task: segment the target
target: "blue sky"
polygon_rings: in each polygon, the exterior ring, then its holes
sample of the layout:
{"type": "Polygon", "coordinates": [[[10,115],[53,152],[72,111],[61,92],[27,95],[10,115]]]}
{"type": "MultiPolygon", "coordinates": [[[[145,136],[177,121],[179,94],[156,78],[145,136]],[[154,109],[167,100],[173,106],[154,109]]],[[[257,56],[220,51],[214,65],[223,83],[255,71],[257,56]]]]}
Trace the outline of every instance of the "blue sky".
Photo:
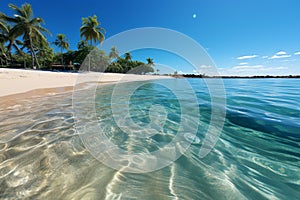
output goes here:
{"type": "MultiPolygon", "coordinates": [[[[205,48],[216,64],[220,73],[228,75],[233,74],[243,75],[266,74],[300,74],[300,39],[299,12],[300,4],[299,0],[216,0],[153,0],[149,1],[137,0],[118,1],[114,0],[107,1],[97,0],[75,0],[71,1],[61,0],[42,1],[38,0],[1,0],[0,10],[9,15],[13,14],[7,6],[9,2],[20,5],[26,2],[32,4],[35,16],[44,18],[46,28],[51,31],[53,38],[49,37],[49,41],[53,41],[56,34],[65,33],[71,45],[71,49],[76,49],[76,44],[80,40],[79,31],[81,24],[81,18],[96,14],[101,24],[107,31],[106,38],[126,30],[141,27],[162,27],[172,29],[183,33],[194,39],[205,48]]],[[[193,71],[182,66],[177,70],[185,72],[193,71]]],[[[162,58],[149,55],[158,63],[162,58]]]]}

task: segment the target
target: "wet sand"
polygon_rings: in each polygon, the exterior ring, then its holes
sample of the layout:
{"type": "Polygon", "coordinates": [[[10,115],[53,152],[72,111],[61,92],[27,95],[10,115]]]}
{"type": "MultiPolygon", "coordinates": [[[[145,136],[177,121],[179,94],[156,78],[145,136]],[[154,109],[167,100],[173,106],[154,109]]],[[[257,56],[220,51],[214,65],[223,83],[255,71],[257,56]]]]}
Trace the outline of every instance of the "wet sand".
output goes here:
{"type": "MultiPolygon", "coordinates": [[[[14,105],[18,103],[24,99],[29,99],[41,96],[47,95],[51,95],[69,92],[73,91],[75,85],[79,74],[77,73],[55,72],[42,71],[32,70],[8,69],[0,69],[0,103],[1,107],[6,106],[10,106],[14,105]]],[[[92,76],[99,76],[99,80],[98,83],[103,84],[111,83],[115,83],[121,81],[136,81],[157,79],[164,78],[171,78],[164,76],[142,75],[125,74],[105,73],[95,73],[91,72],[92,76]]]]}

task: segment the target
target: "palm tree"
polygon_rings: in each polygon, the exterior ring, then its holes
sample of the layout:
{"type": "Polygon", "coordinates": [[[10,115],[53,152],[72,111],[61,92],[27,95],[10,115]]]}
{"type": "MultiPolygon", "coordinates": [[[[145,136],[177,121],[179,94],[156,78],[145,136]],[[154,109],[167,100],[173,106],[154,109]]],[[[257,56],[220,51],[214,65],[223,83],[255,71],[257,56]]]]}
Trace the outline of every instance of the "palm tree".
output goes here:
{"type": "Polygon", "coordinates": [[[69,48],[69,43],[68,43],[66,38],[64,34],[59,34],[56,36],[56,40],[54,41],[54,45],[55,45],[60,48],[61,52],[61,62],[62,66],[64,64],[63,61],[63,51],[64,49],[68,50],[69,48]]]}
{"type": "Polygon", "coordinates": [[[88,46],[86,41],[82,40],[80,40],[77,45],[78,50],[81,50],[88,46]]]}
{"type": "Polygon", "coordinates": [[[2,21],[0,21],[0,58],[1,64],[3,67],[3,62],[6,62],[7,65],[8,58],[7,55],[7,51],[5,45],[6,41],[7,43],[7,38],[8,28],[6,23],[2,21]]]}
{"type": "MultiPolygon", "coordinates": [[[[18,53],[21,55],[25,55],[24,54],[18,46],[17,44],[21,42],[19,40],[15,40],[10,34],[11,28],[8,24],[3,21],[0,21],[0,49],[1,53],[0,58],[1,56],[1,62],[5,61],[6,65],[8,65],[8,61],[11,60],[12,56],[11,55],[11,50],[13,46],[18,53]],[[7,46],[4,45],[7,44],[7,46]]],[[[1,16],[1,12],[0,14],[1,16]]]]}
{"type": "Polygon", "coordinates": [[[4,21],[0,20],[0,32],[8,32],[8,26],[4,21]]]}
{"type": "Polygon", "coordinates": [[[13,4],[9,4],[9,7],[15,12],[14,17],[9,17],[2,13],[0,13],[0,19],[13,24],[13,26],[9,32],[9,34],[11,41],[13,41],[20,36],[23,36],[23,41],[28,41],[28,47],[30,51],[32,60],[32,65],[33,67],[35,63],[35,61],[39,69],[40,67],[35,51],[39,46],[45,44],[47,40],[44,34],[47,33],[51,35],[49,31],[41,26],[41,25],[45,21],[41,18],[34,18],[32,8],[30,4],[24,3],[20,8],[13,4]]]}
{"type": "Polygon", "coordinates": [[[49,43],[48,43],[46,44],[45,44],[43,49],[39,50],[38,54],[42,59],[40,60],[44,63],[43,64],[44,67],[51,64],[53,60],[54,56],[54,53],[52,48],[51,48],[49,43]]]}
{"type": "MultiPolygon", "coordinates": [[[[146,59],[147,61],[147,65],[153,69],[152,67],[155,65],[152,58],[148,58],[146,59]]],[[[157,68],[157,70],[158,70],[158,69],[157,68]]],[[[158,71],[157,72],[158,74],[158,71]]]]}
{"type": "Polygon", "coordinates": [[[4,43],[0,42],[0,58],[1,66],[3,66],[5,61],[6,65],[7,64],[7,60],[8,60],[6,52],[6,47],[5,49],[4,43]]]}
{"type": "Polygon", "coordinates": [[[93,44],[93,40],[96,44],[97,41],[99,41],[101,45],[102,43],[103,42],[105,37],[104,35],[106,32],[106,30],[104,28],[100,27],[100,22],[98,22],[97,17],[95,14],[93,17],[90,16],[86,18],[82,18],[82,25],[80,28],[80,37],[85,39],[86,41],[90,41],[90,46],[94,45],[93,44]]]}
{"type": "Polygon", "coordinates": [[[111,49],[111,50],[109,54],[109,58],[113,59],[117,58],[115,59],[119,58],[119,51],[118,50],[114,45],[111,49]]]}
{"type": "Polygon", "coordinates": [[[150,66],[154,66],[154,63],[152,58],[147,58],[146,61],[147,59],[147,64],[150,66]]]}
{"type": "Polygon", "coordinates": [[[127,61],[131,61],[132,59],[131,53],[130,52],[126,52],[125,55],[125,60],[127,61]]]}

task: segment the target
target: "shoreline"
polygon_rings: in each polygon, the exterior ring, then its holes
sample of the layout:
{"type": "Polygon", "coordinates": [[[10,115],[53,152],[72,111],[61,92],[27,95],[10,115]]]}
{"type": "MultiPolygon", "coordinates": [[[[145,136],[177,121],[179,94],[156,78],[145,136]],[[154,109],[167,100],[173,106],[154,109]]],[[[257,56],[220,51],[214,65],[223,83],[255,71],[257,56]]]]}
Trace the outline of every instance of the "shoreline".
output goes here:
{"type": "MultiPolygon", "coordinates": [[[[0,98],[1,108],[14,105],[19,104],[25,100],[32,99],[45,96],[61,94],[65,93],[72,92],[76,83],[78,77],[80,73],[57,72],[41,71],[34,70],[12,69],[0,69],[0,98]]],[[[102,79],[96,83],[101,84],[111,84],[116,83],[120,81],[124,82],[154,80],[158,79],[162,79],[173,78],[165,76],[143,75],[127,74],[107,73],[90,72],[82,74],[100,77],[102,79]]],[[[79,84],[87,84],[90,82],[88,81],[79,84]]]]}

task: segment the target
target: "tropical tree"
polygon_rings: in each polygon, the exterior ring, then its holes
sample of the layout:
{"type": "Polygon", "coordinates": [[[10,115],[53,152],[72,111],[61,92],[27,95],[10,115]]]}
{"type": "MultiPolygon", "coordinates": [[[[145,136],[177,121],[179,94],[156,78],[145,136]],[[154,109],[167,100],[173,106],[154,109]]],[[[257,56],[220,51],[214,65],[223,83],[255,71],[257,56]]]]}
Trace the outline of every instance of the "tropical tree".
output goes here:
{"type": "Polygon", "coordinates": [[[115,59],[119,58],[119,51],[118,50],[114,45],[111,49],[110,53],[109,54],[109,58],[111,59],[115,59]]]}
{"type": "Polygon", "coordinates": [[[86,18],[82,18],[82,25],[80,28],[80,37],[85,39],[85,41],[90,41],[90,46],[92,46],[94,40],[94,43],[99,42],[100,42],[101,45],[104,40],[106,31],[104,28],[100,27],[100,22],[98,22],[97,17],[96,15],[92,16],[94,17],[90,16],[86,18]]]}
{"type": "Polygon", "coordinates": [[[88,46],[87,41],[83,40],[80,40],[77,44],[78,51],[79,50],[81,50],[88,46]]]}
{"type": "Polygon", "coordinates": [[[0,42],[0,58],[1,66],[3,66],[5,62],[6,66],[7,65],[8,57],[7,59],[6,49],[4,45],[4,43],[0,42]]]}
{"type": "Polygon", "coordinates": [[[7,35],[8,31],[7,24],[5,22],[1,21],[0,22],[0,57],[1,65],[3,66],[4,61],[7,65],[8,58],[7,54],[7,50],[5,46],[5,44],[7,41],[7,35]]]}
{"type": "MultiPolygon", "coordinates": [[[[121,73],[139,74],[143,74],[151,72],[154,72],[154,70],[152,66],[143,62],[136,60],[132,60],[132,57],[130,53],[128,52],[126,52],[124,58],[120,57],[116,59],[116,60],[109,64],[106,70],[106,72],[121,73]]],[[[153,64],[153,59],[151,59],[151,60],[153,64]]]]}
{"type": "Polygon", "coordinates": [[[8,32],[8,30],[7,25],[4,21],[0,20],[0,27],[1,33],[3,31],[8,32]]]}
{"type": "Polygon", "coordinates": [[[156,69],[157,74],[157,76],[160,70],[158,69],[156,69]]]}
{"type": "Polygon", "coordinates": [[[153,59],[148,57],[146,60],[147,60],[148,73],[149,72],[154,72],[154,70],[153,66],[155,65],[153,61],[153,59]]]}
{"type": "Polygon", "coordinates": [[[24,3],[20,8],[13,4],[9,4],[9,7],[15,12],[14,17],[10,17],[0,12],[0,19],[9,23],[13,24],[13,26],[9,32],[10,44],[11,44],[20,36],[22,36],[24,42],[28,42],[28,47],[31,54],[32,62],[32,67],[36,63],[39,69],[40,67],[36,54],[36,51],[40,44],[41,45],[46,44],[46,40],[45,33],[51,34],[48,30],[41,26],[45,21],[40,17],[34,18],[33,12],[32,8],[30,4],[24,3]]]}
{"type": "Polygon", "coordinates": [[[118,62],[114,62],[112,63],[106,68],[105,72],[118,73],[123,73],[124,70],[123,69],[121,65],[122,64],[116,63],[118,62]]]}
{"type": "Polygon", "coordinates": [[[127,61],[131,61],[132,59],[131,53],[130,52],[126,52],[125,55],[125,60],[127,61]]]}
{"type": "Polygon", "coordinates": [[[152,58],[147,58],[146,61],[147,59],[147,64],[150,66],[154,66],[154,63],[152,58]]]}
{"type": "Polygon", "coordinates": [[[25,69],[28,65],[29,67],[31,62],[31,57],[30,55],[23,52],[18,52],[18,51],[11,55],[12,57],[11,61],[12,60],[15,63],[19,64],[23,63],[22,64],[25,69]]]}
{"type": "Polygon", "coordinates": [[[62,66],[64,64],[63,59],[63,52],[64,48],[66,50],[68,50],[70,45],[69,44],[67,40],[65,35],[63,34],[58,34],[56,37],[55,41],[53,42],[54,44],[55,45],[60,48],[61,52],[61,62],[62,66]]]}
{"type": "Polygon", "coordinates": [[[45,44],[44,48],[39,51],[38,54],[41,58],[40,60],[43,62],[43,66],[46,67],[46,66],[50,66],[53,61],[54,57],[54,53],[53,48],[51,48],[49,43],[47,44],[45,44]]]}
{"type": "MultiPolygon", "coordinates": [[[[4,61],[7,66],[10,59],[10,61],[12,60],[12,56],[11,51],[12,47],[15,49],[18,54],[23,55],[25,55],[24,54],[17,44],[22,42],[18,40],[16,40],[10,36],[11,26],[3,21],[0,21],[0,50],[1,54],[0,54],[2,66],[4,61]]],[[[1,16],[1,12],[0,14],[1,16]]]]}

